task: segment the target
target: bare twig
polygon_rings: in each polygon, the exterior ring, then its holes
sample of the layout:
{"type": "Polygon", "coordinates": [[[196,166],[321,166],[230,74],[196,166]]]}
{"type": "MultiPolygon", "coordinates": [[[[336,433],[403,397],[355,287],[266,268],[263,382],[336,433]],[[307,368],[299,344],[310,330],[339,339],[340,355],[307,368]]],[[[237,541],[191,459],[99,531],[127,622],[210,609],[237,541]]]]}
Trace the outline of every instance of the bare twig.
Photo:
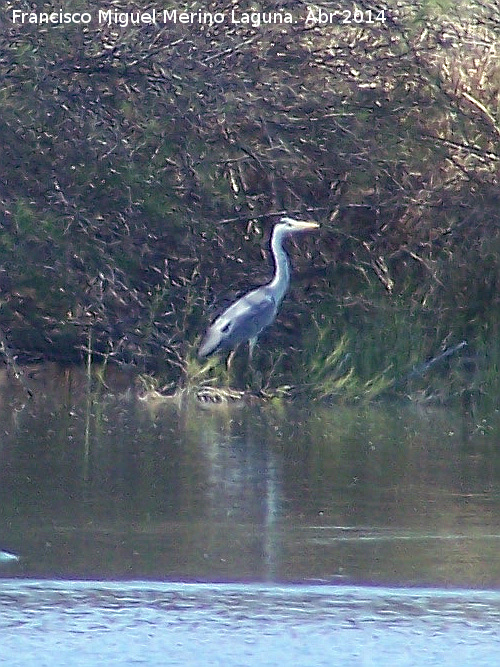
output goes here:
{"type": "Polygon", "coordinates": [[[4,357],[5,362],[7,366],[12,372],[15,378],[19,381],[29,398],[33,398],[34,394],[30,388],[26,379],[23,371],[17,363],[15,355],[13,354],[8,345],[5,337],[2,331],[0,329],[0,352],[4,357]]]}

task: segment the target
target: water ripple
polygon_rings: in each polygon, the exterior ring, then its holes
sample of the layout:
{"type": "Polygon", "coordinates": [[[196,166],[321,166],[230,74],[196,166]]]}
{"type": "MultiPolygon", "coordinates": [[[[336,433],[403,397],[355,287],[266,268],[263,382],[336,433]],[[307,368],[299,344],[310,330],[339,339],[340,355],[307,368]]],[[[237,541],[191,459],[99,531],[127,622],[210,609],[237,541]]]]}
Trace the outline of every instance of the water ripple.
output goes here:
{"type": "Polygon", "coordinates": [[[291,664],[295,666],[354,665],[426,666],[483,667],[497,665],[500,654],[500,639],[497,631],[500,620],[500,592],[488,591],[339,586],[282,586],[199,584],[169,584],[150,582],[70,582],[2,580],[0,584],[0,631],[2,638],[2,664],[9,667],[55,665],[91,666],[101,662],[107,665],[255,665],[264,666],[291,664]]]}

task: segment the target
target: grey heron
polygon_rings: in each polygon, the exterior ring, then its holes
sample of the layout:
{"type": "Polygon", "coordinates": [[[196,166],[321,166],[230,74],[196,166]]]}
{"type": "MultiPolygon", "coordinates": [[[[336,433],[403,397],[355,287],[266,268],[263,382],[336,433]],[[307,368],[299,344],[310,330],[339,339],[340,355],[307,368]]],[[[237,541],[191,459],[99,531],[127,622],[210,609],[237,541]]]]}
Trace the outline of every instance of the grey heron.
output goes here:
{"type": "Polygon", "coordinates": [[[317,222],[297,220],[289,217],[282,217],[274,227],[271,239],[271,250],[274,262],[274,276],[270,282],[247,293],[226,309],[213,323],[208,329],[204,337],[198,352],[200,359],[220,350],[232,350],[228,360],[228,367],[235,350],[240,344],[249,341],[249,355],[250,361],[259,334],[275,320],[280,305],[287,291],[290,281],[290,266],[288,256],[284,249],[283,244],[286,238],[296,233],[316,229],[320,226],[317,222]]]}

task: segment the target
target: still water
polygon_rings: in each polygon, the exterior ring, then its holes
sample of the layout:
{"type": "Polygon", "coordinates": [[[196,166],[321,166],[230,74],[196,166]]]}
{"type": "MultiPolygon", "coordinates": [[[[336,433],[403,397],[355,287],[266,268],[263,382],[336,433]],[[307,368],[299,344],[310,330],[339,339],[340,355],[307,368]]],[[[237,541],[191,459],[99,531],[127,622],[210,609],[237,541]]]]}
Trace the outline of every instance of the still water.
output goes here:
{"type": "Polygon", "coordinates": [[[500,617],[500,416],[494,409],[486,413],[432,406],[381,404],[368,406],[268,405],[203,409],[193,401],[185,404],[140,402],[129,388],[134,379],[125,375],[108,376],[106,390],[95,381],[90,393],[80,372],[47,367],[33,370],[29,379],[35,397],[29,400],[17,382],[0,375],[0,549],[18,554],[21,560],[0,563],[0,626],[2,665],[94,665],[98,659],[108,664],[195,665],[499,665],[500,643],[497,630],[500,617]]]}

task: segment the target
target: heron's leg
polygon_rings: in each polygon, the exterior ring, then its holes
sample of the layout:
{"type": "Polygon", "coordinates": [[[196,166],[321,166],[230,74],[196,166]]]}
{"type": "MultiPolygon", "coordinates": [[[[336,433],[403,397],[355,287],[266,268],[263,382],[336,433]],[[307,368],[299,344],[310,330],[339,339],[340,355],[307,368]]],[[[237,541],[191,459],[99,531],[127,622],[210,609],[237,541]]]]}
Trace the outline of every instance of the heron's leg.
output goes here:
{"type": "Polygon", "coordinates": [[[249,339],[249,364],[253,363],[252,362],[253,356],[253,352],[257,341],[257,337],[252,337],[254,338],[249,339]]]}
{"type": "Polygon", "coordinates": [[[237,350],[237,348],[236,348],[232,350],[231,351],[228,356],[226,363],[226,369],[229,376],[232,362],[237,350]]]}
{"type": "Polygon", "coordinates": [[[251,386],[250,388],[254,391],[259,391],[262,386],[262,376],[260,372],[254,368],[252,361],[253,359],[253,352],[257,341],[257,337],[249,339],[249,366],[251,381],[251,386]]]}

